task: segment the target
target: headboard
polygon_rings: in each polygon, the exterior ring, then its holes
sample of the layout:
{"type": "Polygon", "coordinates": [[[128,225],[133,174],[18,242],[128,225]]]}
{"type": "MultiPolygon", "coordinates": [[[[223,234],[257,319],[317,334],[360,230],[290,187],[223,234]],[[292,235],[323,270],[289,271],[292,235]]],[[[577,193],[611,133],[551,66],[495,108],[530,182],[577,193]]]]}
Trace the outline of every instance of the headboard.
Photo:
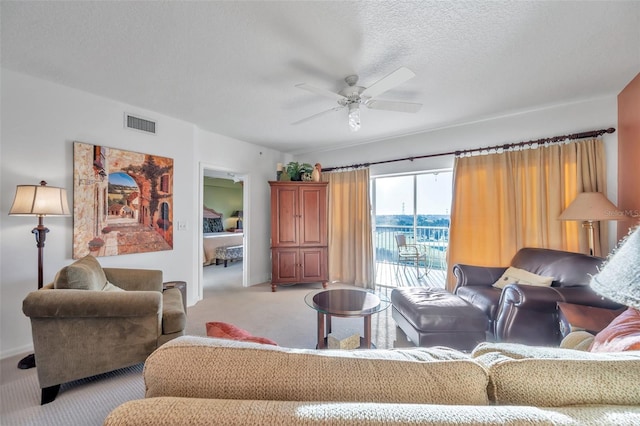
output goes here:
{"type": "Polygon", "coordinates": [[[203,206],[203,217],[204,219],[217,218],[221,218],[222,220],[223,214],[219,213],[213,209],[203,206]]]}
{"type": "Polygon", "coordinates": [[[205,206],[203,206],[203,233],[224,232],[224,226],[222,221],[223,215],[217,212],[213,209],[208,208],[205,206]]]}

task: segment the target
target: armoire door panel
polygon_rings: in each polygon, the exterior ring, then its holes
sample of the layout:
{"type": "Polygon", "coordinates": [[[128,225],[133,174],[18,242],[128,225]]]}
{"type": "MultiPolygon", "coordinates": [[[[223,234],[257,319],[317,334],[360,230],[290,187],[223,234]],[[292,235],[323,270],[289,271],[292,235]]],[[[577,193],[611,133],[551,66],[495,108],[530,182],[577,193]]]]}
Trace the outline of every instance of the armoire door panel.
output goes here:
{"type": "Polygon", "coordinates": [[[328,279],[327,274],[327,248],[300,248],[300,256],[302,267],[301,276],[302,280],[309,281],[325,281],[328,279]]]}
{"type": "Polygon", "coordinates": [[[272,231],[273,246],[297,246],[299,243],[298,221],[299,223],[298,202],[298,192],[297,188],[284,187],[277,189],[277,195],[272,198],[272,210],[277,219],[273,224],[272,231]]]}
{"type": "Polygon", "coordinates": [[[300,246],[317,246],[326,245],[326,187],[309,187],[300,189],[300,211],[301,215],[300,232],[301,237],[300,242],[300,246]]]}
{"type": "Polygon", "coordinates": [[[272,269],[272,278],[280,282],[298,282],[300,279],[300,274],[299,249],[273,249],[272,269]]]}

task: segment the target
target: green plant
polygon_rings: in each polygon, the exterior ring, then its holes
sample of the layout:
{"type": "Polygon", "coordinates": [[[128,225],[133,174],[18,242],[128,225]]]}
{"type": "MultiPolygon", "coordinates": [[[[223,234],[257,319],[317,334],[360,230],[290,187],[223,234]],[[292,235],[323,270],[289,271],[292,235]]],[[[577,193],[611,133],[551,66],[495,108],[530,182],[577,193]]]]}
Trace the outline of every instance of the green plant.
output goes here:
{"type": "Polygon", "coordinates": [[[286,166],[286,171],[292,181],[302,181],[302,175],[306,173],[310,174],[313,170],[313,166],[308,163],[289,162],[286,166]]]}

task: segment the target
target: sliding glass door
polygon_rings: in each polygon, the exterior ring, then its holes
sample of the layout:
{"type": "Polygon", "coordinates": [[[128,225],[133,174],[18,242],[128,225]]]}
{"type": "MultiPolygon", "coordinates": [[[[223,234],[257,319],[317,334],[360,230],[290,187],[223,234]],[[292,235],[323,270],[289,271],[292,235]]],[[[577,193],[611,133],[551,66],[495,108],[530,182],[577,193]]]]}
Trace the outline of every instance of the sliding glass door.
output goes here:
{"type": "Polygon", "coordinates": [[[398,256],[396,235],[403,234],[408,244],[419,244],[427,254],[427,268],[444,272],[446,268],[446,251],[448,243],[450,213],[452,194],[452,171],[428,172],[403,175],[376,177],[371,180],[374,232],[373,239],[375,248],[376,264],[396,264],[398,256]]]}

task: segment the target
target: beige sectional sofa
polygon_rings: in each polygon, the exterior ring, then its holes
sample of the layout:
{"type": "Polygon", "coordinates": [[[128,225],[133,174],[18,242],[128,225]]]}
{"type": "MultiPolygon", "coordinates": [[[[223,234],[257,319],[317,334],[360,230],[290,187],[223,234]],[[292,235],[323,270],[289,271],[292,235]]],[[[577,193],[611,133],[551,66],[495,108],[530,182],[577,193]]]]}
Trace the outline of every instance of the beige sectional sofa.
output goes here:
{"type": "Polygon", "coordinates": [[[640,352],[597,354],[569,349],[533,347],[515,344],[480,343],[470,355],[443,347],[386,350],[324,351],[285,348],[244,342],[188,336],[183,336],[165,344],[148,357],[144,371],[147,398],[128,402],[113,410],[104,422],[106,426],[125,425],[252,425],[256,424],[309,425],[321,423],[339,425],[389,424],[462,425],[478,424],[495,425],[515,424],[640,425],[640,352]]]}

